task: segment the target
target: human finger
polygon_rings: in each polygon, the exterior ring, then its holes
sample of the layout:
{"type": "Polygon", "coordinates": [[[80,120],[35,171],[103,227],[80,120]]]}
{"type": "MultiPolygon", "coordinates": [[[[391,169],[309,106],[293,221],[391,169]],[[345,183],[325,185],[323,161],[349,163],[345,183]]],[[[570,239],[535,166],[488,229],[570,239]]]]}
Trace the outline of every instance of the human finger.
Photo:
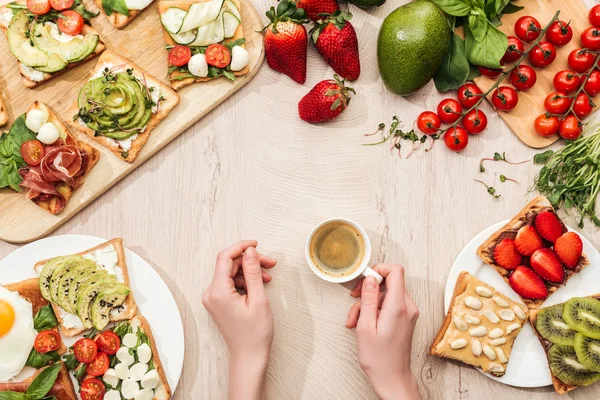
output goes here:
{"type": "Polygon", "coordinates": [[[222,250],[218,253],[215,268],[215,280],[223,282],[233,277],[237,271],[234,271],[234,262],[233,260],[241,256],[247,248],[256,246],[258,241],[252,240],[242,240],[227,248],[222,250]]]}
{"type": "Polygon", "coordinates": [[[265,291],[262,276],[262,271],[258,255],[254,247],[250,247],[245,251],[242,263],[242,267],[248,296],[251,300],[254,297],[259,298],[265,296],[265,291]]]}
{"type": "MultiPolygon", "coordinates": [[[[356,327],[358,320],[360,316],[361,300],[357,300],[351,307],[349,311],[348,316],[346,323],[346,328],[352,329],[356,327]]],[[[377,315],[378,317],[381,310],[381,306],[385,299],[386,293],[381,293],[380,295],[378,312],[377,315]]]]}
{"type": "Polygon", "coordinates": [[[360,311],[360,315],[357,324],[357,328],[369,330],[372,329],[376,329],[377,323],[377,311],[379,307],[380,289],[379,284],[375,278],[369,275],[365,280],[362,286],[360,311]]]}

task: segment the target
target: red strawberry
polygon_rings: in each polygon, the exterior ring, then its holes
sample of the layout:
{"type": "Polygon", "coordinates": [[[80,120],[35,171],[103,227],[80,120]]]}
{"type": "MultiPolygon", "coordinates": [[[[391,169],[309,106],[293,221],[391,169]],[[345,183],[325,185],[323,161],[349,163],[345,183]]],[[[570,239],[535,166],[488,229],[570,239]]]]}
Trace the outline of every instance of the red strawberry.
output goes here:
{"type": "Polygon", "coordinates": [[[551,282],[563,282],[564,278],[564,270],[562,264],[552,249],[546,248],[538,249],[531,255],[530,262],[532,269],[541,277],[551,282]]]}
{"type": "Polygon", "coordinates": [[[336,0],[297,0],[296,3],[298,8],[303,8],[305,11],[308,18],[314,21],[316,21],[320,18],[319,14],[331,14],[339,10],[339,7],[336,0]]]}
{"type": "Polygon", "coordinates": [[[525,225],[519,230],[515,239],[515,245],[518,252],[524,256],[530,256],[537,250],[543,248],[543,242],[541,238],[534,227],[529,225],[525,225]]]}
{"type": "Polygon", "coordinates": [[[296,8],[296,5],[288,0],[283,0],[278,5],[276,11],[273,6],[266,14],[271,22],[265,28],[265,53],[268,65],[274,70],[287,75],[298,83],[303,84],[306,80],[307,56],[307,33],[305,28],[302,24],[308,22],[305,18],[305,13],[303,9],[296,8]]]}
{"type": "Polygon", "coordinates": [[[311,38],[319,52],[336,73],[350,81],[356,80],[360,75],[360,63],[358,46],[358,42],[355,30],[349,21],[352,17],[351,13],[337,11],[317,21],[315,26],[311,31],[311,38]]]}
{"type": "Polygon", "coordinates": [[[549,211],[545,211],[540,213],[536,216],[535,222],[535,226],[537,230],[541,237],[553,243],[563,234],[563,227],[558,216],[553,212],[549,211]]]}
{"type": "Polygon", "coordinates": [[[567,268],[574,269],[579,263],[582,254],[583,246],[582,240],[576,232],[567,232],[558,238],[554,244],[554,250],[559,259],[564,263],[567,268]]]}
{"type": "Polygon", "coordinates": [[[495,246],[493,255],[496,263],[506,269],[512,270],[519,266],[522,262],[522,258],[521,254],[517,251],[514,240],[506,238],[499,243],[495,246]]]}
{"type": "Polygon", "coordinates": [[[354,89],[345,86],[345,81],[341,80],[338,75],[334,75],[334,79],[326,80],[320,82],[306,95],[301,100],[298,105],[299,116],[303,120],[310,123],[318,123],[330,121],[338,117],[347,107],[351,98],[349,93],[355,93],[354,89]]]}
{"type": "Polygon", "coordinates": [[[530,269],[524,266],[518,266],[509,278],[509,282],[513,290],[523,298],[532,299],[545,299],[548,295],[547,289],[542,279],[534,272],[530,269]]]}

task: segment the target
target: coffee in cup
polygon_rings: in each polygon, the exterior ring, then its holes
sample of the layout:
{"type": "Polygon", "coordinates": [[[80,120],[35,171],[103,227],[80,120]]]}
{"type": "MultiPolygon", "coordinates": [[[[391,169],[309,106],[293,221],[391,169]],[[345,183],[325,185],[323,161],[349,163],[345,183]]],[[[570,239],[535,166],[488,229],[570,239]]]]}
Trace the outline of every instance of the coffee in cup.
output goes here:
{"type": "Polygon", "coordinates": [[[365,252],[365,242],[360,232],[353,226],[343,221],[334,221],[320,227],[313,235],[310,245],[310,257],[319,270],[325,274],[332,276],[338,277],[349,275],[356,270],[364,258],[365,252]]]}

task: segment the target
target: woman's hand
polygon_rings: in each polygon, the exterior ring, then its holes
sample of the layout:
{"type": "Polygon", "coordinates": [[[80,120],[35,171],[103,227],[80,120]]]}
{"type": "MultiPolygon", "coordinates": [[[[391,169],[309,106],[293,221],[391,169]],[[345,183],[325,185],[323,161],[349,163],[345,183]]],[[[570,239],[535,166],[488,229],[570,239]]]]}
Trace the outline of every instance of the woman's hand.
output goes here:
{"type": "Polygon", "coordinates": [[[255,248],[258,243],[253,240],[245,240],[219,252],[215,267],[215,276],[203,296],[203,304],[215,322],[227,345],[230,353],[229,399],[264,399],[264,386],[270,351],[274,330],[273,318],[268,298],[263,285],[273,279],[263,268],[268,269],[273,268],[277,262],[273,259],[257,253],[255,248]],[[246,294],[240,294],[237,290],[245,290],[246,294]]]}
{"type": "Polygon", "coordinates": [[[405,289],[404,276],[404,268],[399,265],[380,264],[373,267],[385,280],[386,293],[380,292],[380,286],[375,278],[369,277],[358,282],[350,295],[361,298],[350,309],[346,325],[348,329],[356,328],[357,349],[360,364],[371,382],[376,393],[382,399],[399,399],[412,400],[421,399],[416,380],[410,369],[412,341],[414,330],[419,313],[418,308],[405,289]]]}

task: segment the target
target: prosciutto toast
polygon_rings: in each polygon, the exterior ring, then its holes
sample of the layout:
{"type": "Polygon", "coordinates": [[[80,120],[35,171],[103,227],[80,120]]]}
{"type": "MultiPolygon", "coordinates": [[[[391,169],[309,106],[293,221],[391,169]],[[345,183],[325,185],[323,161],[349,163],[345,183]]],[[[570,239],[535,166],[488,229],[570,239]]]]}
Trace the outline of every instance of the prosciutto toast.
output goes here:
{"type": "MultiPolygon", "coordinates": [[[[57,400],[77,400],[78,398],[75,392],[72,381],[66,368],[63,363],[61,367],[57,378],[47,395],[50,396],[55,396],[57,400]]],[[[25,393],[33,380],[44,369],[39,369],[32,377],[20,382],[10,382],[0,383],[0,392],[11,391],[21,393],[25,393]]]]}

